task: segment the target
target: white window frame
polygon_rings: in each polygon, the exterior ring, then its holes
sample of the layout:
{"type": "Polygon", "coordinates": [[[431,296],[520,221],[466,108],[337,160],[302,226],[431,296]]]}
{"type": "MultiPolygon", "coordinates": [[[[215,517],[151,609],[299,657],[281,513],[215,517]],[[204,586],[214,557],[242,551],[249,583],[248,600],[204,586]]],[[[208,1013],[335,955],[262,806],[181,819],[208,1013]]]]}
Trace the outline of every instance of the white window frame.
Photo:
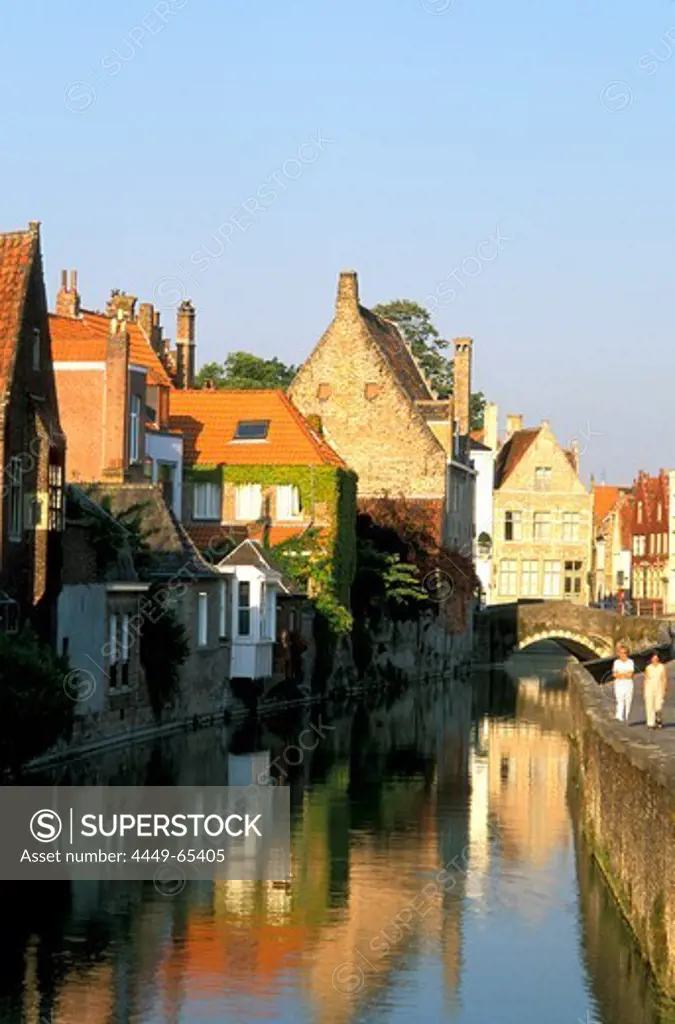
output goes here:
{"type": "Polygon", "coordinates": [[[23,472],[21,456],[13,456],[10,460],[7,472],[9,476],[8,495],[8,534],[9,540],[17,542],[22,539],[24,527],[23,490],[23,472]]]}
{"type": "Polygon", "coordinates": [[[568,542],[579,542],[581,537],[581,518],[579,512],[565,511],[562,518],[562,540],[568,542]]]}
{"type": "Polygon", "coordinates": [[[561,592],[562,573],[561,572],[562,566],[560,560],[552,559],[546,559],[543,564],[543,586],[542,591],[544,597],[559,597],[561,592]],[[556,586],[551,586],[553,581],[556,586]]]}
{"type": "Polygon", "coordinates": [[[552,479],[552,468],[547,466],[540,466],[535,467],[534,480],[534,489],[537,491],[546,491],[550,490],[552,479]]]}
{"type": "Polygon", "coordinates": [[[141,415],[142,405],[140,396],[133,394],[130,397],[129,420],[129,462],[132,464],[140,462],[140,445],[141,415]]]}
{"type": "Polygon", "coordinates": [[[521,592],[522,596],[536,596],[539,592],[539,561],[531,559],[525,559],[521,564],[521,592]]]}
{"type": "Polygon", "coordinates": [[[192,516],[193,520],[212,521],[221,521],[221,495],[220,484],[213,482],[200,482],[193,484],[193,511],[192,516]]]}
{"type": "Polygon", "coordinates": [[[500,561],[499,572],[499,592],[500,596],[517,596],[517,571],[518,567],[516,559],[504,559],[500,561]]]}
{"type": "Polygon", "coordinates": [[[297,485],[292,484],[276,485],[276,519],[279,521],[290,521],[295,520],[301,517],[300,491],[297,485]]]}
{"type": "Polygon", "coordinates": [[[256,522],[261,518],[262,512],[262,485],[249,483],[247,484],[237,485],[235,493],[235,517],[237,521],[256,522]]]}
{"type": "Polygon", "coordinates": [[[522,540],[522,514],[521,510],[507,509],[504,514],[504,539],[506,543],[517,542],[522,540]],[[507,537],[507,526],[510,521],[511,528],[511,537],[507,537]]]}
{"type": "Polygon", "coordinates": [[[199,592],[197,596],[197,636],[198,646],[202,648],[208,646],[208,593],[204,592],[199,592]]]}
{"type": "Polygon", "coordinates": [[[552,534],[552,517],[550,511],[539,511],[534,513],[533,518],[533,541],[550,541],[552,534]]]}
{"type": "Polygon", "coordinates": [[[237,611],[236,632],[238,637],[251,637],[253,632],[252,603],[252,585],[250,580],[239,579],[237,582],[237,611]],[[248,630],[241,632],[240,625],[241,620],[240,617],[242,609],[248,612],[248,630]],[[248,587],[248,603],[242,606],[241,599],[242,587],[248,587]]]}

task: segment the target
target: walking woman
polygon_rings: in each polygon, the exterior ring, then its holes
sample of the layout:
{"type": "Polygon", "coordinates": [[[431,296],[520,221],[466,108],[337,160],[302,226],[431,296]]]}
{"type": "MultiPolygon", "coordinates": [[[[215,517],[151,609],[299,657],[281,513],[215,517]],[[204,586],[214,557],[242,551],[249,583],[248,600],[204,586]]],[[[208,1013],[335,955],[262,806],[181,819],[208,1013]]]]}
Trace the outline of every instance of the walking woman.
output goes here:
{"type": "Polygon", "coordinates": [[[633,660],[629,658],[628,648],[623,644],[619,644],[617,651],[618,656],[613,665],[613,673],[616,703],[616,718],[620,721],[628,722],[633,696],[634,689],[633,678],[635,667],[633,660]]]}
{"type": "Polygon", "coordinates": [[[645,669],[644,684],[644,698],[646,711],[647,725],[649,729],[662,728],[662,711],[667,689],[667,680],[666,669],[660,659],[658,654],[654,653],[645,669]]]}

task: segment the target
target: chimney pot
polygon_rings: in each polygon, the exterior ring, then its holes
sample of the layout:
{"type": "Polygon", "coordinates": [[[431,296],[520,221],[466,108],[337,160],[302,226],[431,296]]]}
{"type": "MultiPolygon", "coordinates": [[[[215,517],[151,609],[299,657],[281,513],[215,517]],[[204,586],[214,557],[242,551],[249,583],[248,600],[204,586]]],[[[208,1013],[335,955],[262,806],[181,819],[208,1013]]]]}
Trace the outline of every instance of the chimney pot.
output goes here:
{"type": "Polygon", "coordinates": [[[55,311],[57,315],[70,318],[77,318],[80,314],[80,298],[77,288],[77,271],[71,271],[70,276],[70,287],[68,283],[68,272],[65,270],[61,270],[61,286],[56,297],[56,307],[55,311]]]}
{"type": "Polygon", "coordinates": [[[498,431],[498,406],[494,403],[486,403],[484,410],[484,444],[493,451],[497,451],[498,431]]]}

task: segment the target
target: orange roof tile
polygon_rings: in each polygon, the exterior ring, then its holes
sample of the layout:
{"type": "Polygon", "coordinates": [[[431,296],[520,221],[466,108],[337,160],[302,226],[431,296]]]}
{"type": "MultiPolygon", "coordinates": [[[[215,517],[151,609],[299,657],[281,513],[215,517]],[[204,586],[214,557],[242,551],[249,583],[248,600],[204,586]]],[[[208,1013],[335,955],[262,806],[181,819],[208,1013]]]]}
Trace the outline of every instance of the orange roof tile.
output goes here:
{"type": "Polygon", "coordinates": [[[282,390],[224,390],[172,390],[170,404],[170,424],[172,429],[181,431],[184,437],[184,455],[186,462],[196,465],[326,465],[344,466],[342,459],[309,425],[282,390]],[[237,423],[241,420],[269,420],[268,439],[257,441],[234,441],[237,423]]]}
{"type": "Polygon", "coordinates": [[[495,488],[499,488],[515,469],[539,434],[541,427],[525,428],[513,433],[500,450],[497,458],[495,470],[495,488]]]}
{"type": "Polygon", "coordinates": [[[620,487],[600,485],[593,488],[593,513],[596,520],[602,520],[607,514],[613,510],[619,498],[621,492],[620,487]]]}
{"type": "MultiPolygon", "coordinates": [[[[80,317],[66,317],[53,314],[49,317],[54,362],[105,361],[107,337],[109,332],[110,318],[104,314],[83,311],[80,317]]],[[[148,369],[148,382],[153,385],[160,385],[170,387],[172,383],[165,369],[142,330],[137,323],[129,322],[127,325],[130,339],[129,352],[129,362],[148,369]]]]}
{"type": "Polygon", "coordinates": [[[20,333],[28,281],[37,249],[38,229],[36,225],[28,230],[0,234],[0,399],[4,396],[11,382],[15,355],[20,333]]]}

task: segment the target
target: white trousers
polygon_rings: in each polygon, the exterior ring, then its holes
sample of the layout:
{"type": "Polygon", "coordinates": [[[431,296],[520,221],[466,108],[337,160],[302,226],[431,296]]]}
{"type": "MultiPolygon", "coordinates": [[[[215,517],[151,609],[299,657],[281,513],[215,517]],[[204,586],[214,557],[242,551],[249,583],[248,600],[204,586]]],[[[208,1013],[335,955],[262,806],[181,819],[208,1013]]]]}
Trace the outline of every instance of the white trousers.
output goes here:
{"type": "Polygon", "coordinates": [[[622,679],[620,680],[615,680],[616,718],[621,721],[628,721],[630,713],[634,690],[634,684],[632,679],[622,679]]]}

